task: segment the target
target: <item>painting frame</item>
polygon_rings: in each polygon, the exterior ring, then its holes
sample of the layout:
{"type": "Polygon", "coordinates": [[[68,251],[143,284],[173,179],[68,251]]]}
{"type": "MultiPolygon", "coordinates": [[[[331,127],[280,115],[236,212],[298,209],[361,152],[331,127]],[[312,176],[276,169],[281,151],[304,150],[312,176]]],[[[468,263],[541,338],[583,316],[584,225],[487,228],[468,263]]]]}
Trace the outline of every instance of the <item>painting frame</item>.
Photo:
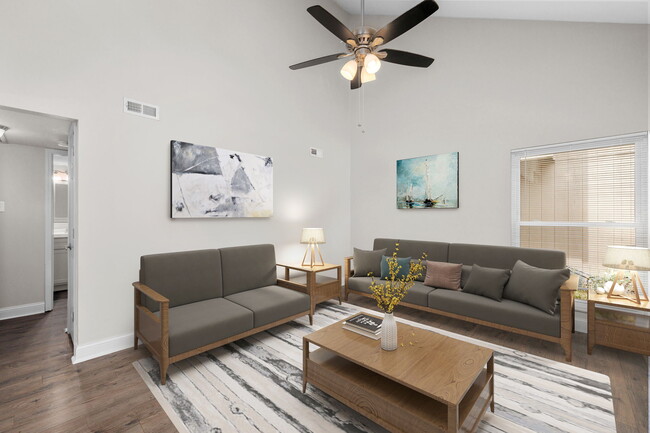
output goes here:
{"type": "Polygon", "coordinates": [[[396,209],[458,209],[460,204],[459,195],[459,152],[446,153],[396,160],[396,209]]]}
{"type": "Polygon", "coordinates": [[[273,158],[210,146],[199,145],[177,140],[170,140],[170,218],[175,219],[202,218],[267,218],[273,216],[273,158]]]}

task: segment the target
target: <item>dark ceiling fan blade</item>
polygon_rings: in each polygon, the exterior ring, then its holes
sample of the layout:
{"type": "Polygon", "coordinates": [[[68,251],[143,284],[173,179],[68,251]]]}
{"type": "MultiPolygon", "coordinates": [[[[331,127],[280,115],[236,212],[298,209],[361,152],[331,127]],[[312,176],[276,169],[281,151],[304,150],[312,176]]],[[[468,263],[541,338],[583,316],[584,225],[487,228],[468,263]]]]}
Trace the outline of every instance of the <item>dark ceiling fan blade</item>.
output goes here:
{"type": "Polygon", "coordinates": [[[319,5],[308,7],[307,11],[322,25],[341,40],[347,43],[348,40],[356,41],[354,34],[343,24],[335,17],[319,5]]]}
{"type": "Polygon", "coordinates": [[[346,54],[342,53],[340,54],[333,54],[310,60],[289,66],[290,69],[295,70],[308,67],[317,65],[333,61],[340,59],[338,58],[346,57],[346,54]]]}
{"type": "Polygon", "coordinates": [[[396,38],[409,30],[424,20],[439,9],[436,2],[432,0],[424,0],[376,32],[373,36],[373,40],[380,38],[383,40],[380,44],[384,44],[396,38]]]}
{"type": "Polygon", "coordinates": [[[363,65],[359,64],[357,70],[357,72],[355,76],[351,81],[351,88],[352,90],[360,88],[362,84],[361,81],[362,66],[363,65]]]}
{"type": "Polygon", "coordinates": [[[385,49],[380,52],[385,52],[386,54],[382,61],[403,65],[426,68],[430,66],[435,60],[432,58],[417,54],[399,50],[389,49],[385,49]]]}

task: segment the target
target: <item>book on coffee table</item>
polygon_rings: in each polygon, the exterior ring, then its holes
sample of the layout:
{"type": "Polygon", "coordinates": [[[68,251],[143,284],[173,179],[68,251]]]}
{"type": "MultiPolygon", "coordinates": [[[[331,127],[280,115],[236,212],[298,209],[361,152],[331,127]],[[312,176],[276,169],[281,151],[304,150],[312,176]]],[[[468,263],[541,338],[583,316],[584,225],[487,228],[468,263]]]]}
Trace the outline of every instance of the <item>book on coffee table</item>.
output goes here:
{"type": "Polygon", "coordinates": [[[378,318],[362,313],[360,313],[346,320],[343,324],[343,328],[369,337],[375,339],[379,339],[381,330],[382,319],[378,318]]]}

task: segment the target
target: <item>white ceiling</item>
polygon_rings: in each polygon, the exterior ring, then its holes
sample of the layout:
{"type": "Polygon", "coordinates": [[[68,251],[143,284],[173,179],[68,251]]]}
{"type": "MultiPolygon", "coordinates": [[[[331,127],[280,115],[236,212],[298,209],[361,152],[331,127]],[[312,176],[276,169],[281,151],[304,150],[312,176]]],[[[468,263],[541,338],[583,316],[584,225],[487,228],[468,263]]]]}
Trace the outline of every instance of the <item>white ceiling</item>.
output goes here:
{"type": "Polygon", "coordinates": [[[72,120],[37,113],[0,107],[0,125],[9,127],[4,136],[3,141],[9,143],[57,149],[63,149],[58,143],[67,143],[69,126],[72,120]]]}
{"type": "MultiPolygon", "coordinates": [[[[626,23],[649,24],[649,0],[629,1],[597,1],[583,0],[571,1],[549,0],[544,1],[536,0],[510,0],[503,1],[481,0],[438,0],[439,9],[434,16],[440,17],[505,19],[612,23],[626,23]]],[[[419,0],[365,0],[365,15],[380,15],[397,16],[419,3],[419,0]]],[[[361,0],[335,0],[343,9],[352,14],[360,14],[360,8],[361,0]]]]}

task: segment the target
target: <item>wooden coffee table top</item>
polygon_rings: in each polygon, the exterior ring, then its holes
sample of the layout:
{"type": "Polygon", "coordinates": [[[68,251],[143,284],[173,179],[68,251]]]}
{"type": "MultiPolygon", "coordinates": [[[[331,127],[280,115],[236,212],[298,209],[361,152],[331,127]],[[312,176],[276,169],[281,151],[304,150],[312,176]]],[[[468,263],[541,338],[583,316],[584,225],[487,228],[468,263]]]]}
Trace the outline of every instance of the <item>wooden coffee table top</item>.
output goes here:
{"type": "Polygon", "coordinates": [[[339,356],[417,391],[445,404],[458,405],[478,376],[482,372],[493,353],[492,350],[398,322],[398,349],[394,351],[385,351],[380,348],[380,340],[375,340],[342,328],[343,320],[309,334],[304,337],[309,342],[335,353],[339,356]]]}

